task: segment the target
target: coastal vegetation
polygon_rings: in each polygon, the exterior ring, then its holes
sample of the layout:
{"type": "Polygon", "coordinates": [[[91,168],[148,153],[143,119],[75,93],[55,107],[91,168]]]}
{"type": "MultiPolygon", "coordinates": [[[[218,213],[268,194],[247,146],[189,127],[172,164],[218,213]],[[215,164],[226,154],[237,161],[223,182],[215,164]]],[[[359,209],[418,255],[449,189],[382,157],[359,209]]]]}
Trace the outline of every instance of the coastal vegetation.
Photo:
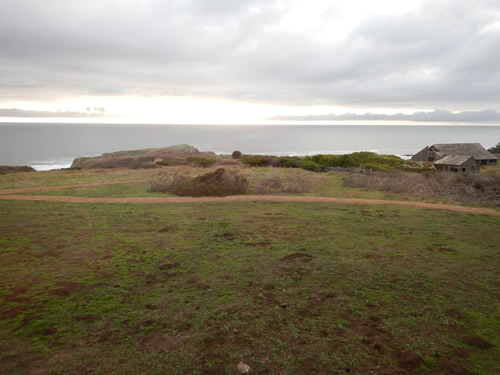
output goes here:
{"type": "Polygon", "coordinates": [[[488,149],[488,152],[493,153],[495,153],[500,154],[500,142],[498,142],[497,145],[492,147],[488,149]]]}
{"type": "Polygon", "coordinates": [[[223,168],[219,168],[213,172],[208,173],[192,178],[187,177],[183,175],[178,175],[160,174],[153,179],[151,183],[150,191],[155,192],[165,192],[180,196],[191,196],[195,197],[204,196],[222,196],[244,194],[248,191],[248,181],[244,176],[237,175],[235,171],[227,171],[223,168]]]}
{"type": "Polygon", "coordinates": [[[213,166],[216,162],[216,160],[212,158],[206,158],[198,156],[190,156],[186,158],[187,161],[199,167],[205,168],[213,166]]]}
{"type": "Polygon", "coordinates": [[[393,171],[397,169],[415,172],[421,172],[435,170],[429,163],[421,163],[403,159],[394,155],[380,155],[370,152],[355,152],[355,153],[340,155],[319,155],[301,157],[295,156],[287,156],[283,157],[256,155],[244,155],[242,158],[242,163],[249,166],[258,167],[300,168],[311,171],[326,171],[332,168],[359,168],[376,171],[387,172],[393,171]]]}
{"type": "Polygon", "coordinates": [[[488,205],[500,207],[500,175],[490,174],[466,174],[444,173],[401,173],[381,174],[361,174],[351,175],[344,180],[344,185],[350,187],[364,188],[370,190],[384,191],[404,194],[409,197],[421,198],[430,199],[428,198],[446,199],[457,202],[488,205]]]}

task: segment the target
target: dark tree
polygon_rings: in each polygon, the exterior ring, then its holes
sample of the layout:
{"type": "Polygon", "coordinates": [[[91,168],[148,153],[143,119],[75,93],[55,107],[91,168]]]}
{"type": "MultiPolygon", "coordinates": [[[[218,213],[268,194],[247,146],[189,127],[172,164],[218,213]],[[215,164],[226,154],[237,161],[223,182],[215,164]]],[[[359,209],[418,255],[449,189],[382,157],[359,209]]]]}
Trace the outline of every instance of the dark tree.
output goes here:
{"type": "Polygon", "coordinates": [[[496,146],[493,147],[488,149],[488,152],[493,153],[500,153],[500,142],[498,142],[496,146]]]}
{"type": "Polygon", "coordinates": [[[241,159],[242,157],[242,153],[239,151],[233,151],[232,155],[231,155],[233,159],[241,159]]]}

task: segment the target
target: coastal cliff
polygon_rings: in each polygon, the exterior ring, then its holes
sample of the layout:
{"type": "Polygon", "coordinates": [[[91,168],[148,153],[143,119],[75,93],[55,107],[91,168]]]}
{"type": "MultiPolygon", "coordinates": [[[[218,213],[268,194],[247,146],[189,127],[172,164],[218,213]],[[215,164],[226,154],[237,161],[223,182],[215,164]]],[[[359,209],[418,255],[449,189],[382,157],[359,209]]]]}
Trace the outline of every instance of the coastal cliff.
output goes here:
{"type": "Polygon", "coordinates": [[[105,153],[100,156],[94,157],[84,157],[76,158],[72,163],[71,168],[91,169],[102,168],[139,168],[153,166],[156,164],[167,165],[186,164],[186,158],[190,156],[211,157],[215,157],[215,153],[211,152],[201,152],[193,146],[185,144],[181,145],[177,145],[161,148],[156,148],[121,151],[109,153],[105,153]]]}

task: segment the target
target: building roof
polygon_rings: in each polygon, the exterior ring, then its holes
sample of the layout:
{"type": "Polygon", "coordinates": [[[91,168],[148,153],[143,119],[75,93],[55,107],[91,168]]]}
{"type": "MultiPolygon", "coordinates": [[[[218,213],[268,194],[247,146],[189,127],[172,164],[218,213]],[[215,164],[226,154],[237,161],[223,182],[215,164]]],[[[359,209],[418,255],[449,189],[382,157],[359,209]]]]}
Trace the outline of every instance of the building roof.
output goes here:
{"type": "Polygon", "coordinates": [[[496,160],[497,158],[492,154],[487,151],[481,144],[477,143],[461,143],[457,144],[435,144],[430,147],[441,156],[451,155],[466,156],[471,156],[477,160],[496,160]]]}
{"type": "Polygon", "coordinates": [[[465,156],[457,155],[453,155],[451,156],[446,156],[434,162],[434,164],[443,165],[448,165],[459,166],[463,164],[473,157],[469,155],[465,156]]]}

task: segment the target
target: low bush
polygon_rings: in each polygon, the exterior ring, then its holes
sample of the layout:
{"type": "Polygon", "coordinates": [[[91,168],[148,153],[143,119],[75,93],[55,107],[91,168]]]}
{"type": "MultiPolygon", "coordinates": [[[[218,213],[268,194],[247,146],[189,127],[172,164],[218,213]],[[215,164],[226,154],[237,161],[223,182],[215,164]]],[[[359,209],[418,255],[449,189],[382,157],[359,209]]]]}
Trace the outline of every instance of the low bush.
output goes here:
{"type": "Polygon", "coordinates": [[[311,160],[302,160],[298,162],[298,167],[309,171],[314,171],[318,172],[322,170],[321,166],[311,160]]]}
{"type": "Polygon", "coordinates": [[[426,172],[435,171],[436,169],[432,163],[428,162],[422,162],[409,160],[405,160],[402,165],[401,168],[402,170],[412,172],[426,172]]]}
{"type": "Polygon", "coordinates": [[[160,166],[174,166],[185,165],[186,163],[178,161],[172,160],[163,160],[155,163],[155,165],[160,166]]]}
{"type": "Polygon", "coordinates": [[[489,148],[487,151],[491,153],[500,153],[500,142],[498,142],[496,146],[489,148]]]}
{"type": "Polygon", "coordinates": [[[242,163],[253,167],[265,167],[272,166],[279,167],[280,165],[280,159],[277,157],[272,156],[256,155],[244,155],[242,158],[242,163]]]}
{"type": "Polygon", "coordinates": [[[197,166],[205,168],[213,166],[216,162],[216,160],[197,156],[190,156],[186,158],[187,161],[192,163],[196,165],[197,166]]]}
{"type": "Polygon", "coordinates": [[[438,172],[416,173],[398,172],[394,172],[390,174],[380,175],[375,174],[371,175],[362,174],[360,175],[352,175],[345,179],[343,185],[349,187],[355,187],[399,193],[409,197],[424,198],[447,198],[458,202],[467,203],[479,203],[496,206],[500,206],[500,177],[496,176],[485,176],[477,174],[461,174],[438,172]]]}
{"type": "Polygon", "coordinates": [[[320,154],[312,156],[301,157],[293,156],[286,156],[282,157],[255,155],[246,155],[242,157],[242,162],[247,165],[257,167],[266,167],[270,166],[286,168],[301,168],[306,170],[319,172],[331,168],[363,168],[372,169],[378,171],[391,171],[395,169],[400,168],[404,165],[405,160],[393,155],[380,155],[370,152],[354,152],[356,153],[341,155],[326,155],[320,154]]]}
{"type": "Polygon", "coordinates": [[[299,194],[310,192],[310,184],[303,176],[297,175],[282,174],[274,172],[254,182],[251,187],[251,192],[258,194],[278,194],[282,193],[299,194]]]}
{"type": "Polygon", "coordinates": [[[190,178],[185,176],[177,175],[160,174],[151,181],[150,191],[157,192],[165,192],[180,196],[191,196],[195,197],[206,196],[222,196],[242,194],[246,193],[248,189],[248,180],[245,178],[236,174],[236,172],[227,172],[224,168],[220,168],[215,171],[194,178],[190,178]]]}
{"type": "Polygon", "coordinates": [[[233,159],[241,159],[242,157],[242,153],[239,151],[233,151],[232,155],[231,155],[233,159]]]}

